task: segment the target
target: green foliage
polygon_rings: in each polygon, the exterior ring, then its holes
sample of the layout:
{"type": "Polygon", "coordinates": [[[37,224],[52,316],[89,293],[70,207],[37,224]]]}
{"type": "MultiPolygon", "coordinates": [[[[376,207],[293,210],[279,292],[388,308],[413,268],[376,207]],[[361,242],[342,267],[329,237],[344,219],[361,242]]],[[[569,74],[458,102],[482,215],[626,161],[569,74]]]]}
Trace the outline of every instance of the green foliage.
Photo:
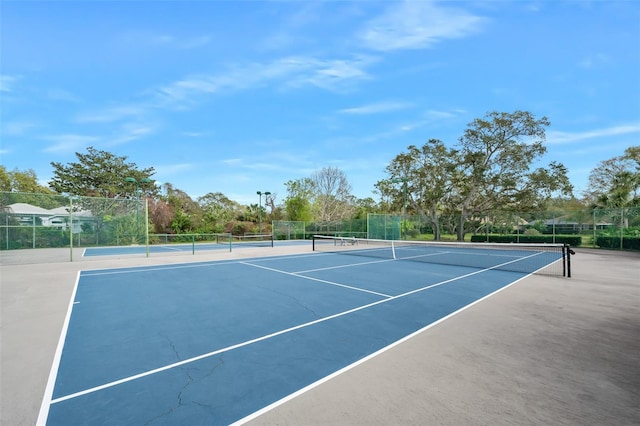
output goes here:
{"type": "Polygon", "coordinates": [[[574,247],[582,245],[582,237],[573,235],[521,235],[523,234],[517,235],[513,234],[507,235],[498,235],[491,234],[487,235],[471,235],[471,242],[511,243],[564,243],[574,247]]]}
{"type": "Polygon", "coordinates": [[[153,168],[138,169],[136,163],[126,163],[127,156],[117,156],[108,152],[89,147],[86,154],[76,153],[77,161],[66,165],[56,162],[51,163],[54,169],[53,177],[49,183],[50,187],[59,193],[72,195],[111,198],[128,197],[133,199],[139,186],[134,183],[124,180],[129,177],[136,180],[144,194],[157,192],[155,184],[146,182],[155,172],[153,168]]]}
{"type": "Polygon", "coordinates": [[[9,192],[18,192],[38,194],[53,194],[52,190],[39,184],[36,173],[31,169],[24,171],[15,170],[7,173],[5,166],[0,165],[0,191],[9,192]]]}
{"type": "Polygon", "coordinates": [[[285,200],[285,209],[288,219],[294,221],[310,221],[313,217],[311,207],[312,188],[313,186],[310,179],[299,179],[295,181],[288,181],[286,184],[288,192],[288,196],[285,200]]]}
{"type": "Polygon", "coordinates": [[[596,245],[601,248],[619,249],[621,248],[625,250],[640,250],[640,237],[636,236],[624,236],[621,240],[620,236],[613,236],[601,235],[596,238],[596,245]]]}
{"type": "Polygon", "coordinates": [[[633,146],[626,149],[624,155],[601,161],[591,172],[589,176],[589,188],[587,192],[587,197],[594,207],[605,208],[632,207],[640,207],[640,146],[633,146]]]}

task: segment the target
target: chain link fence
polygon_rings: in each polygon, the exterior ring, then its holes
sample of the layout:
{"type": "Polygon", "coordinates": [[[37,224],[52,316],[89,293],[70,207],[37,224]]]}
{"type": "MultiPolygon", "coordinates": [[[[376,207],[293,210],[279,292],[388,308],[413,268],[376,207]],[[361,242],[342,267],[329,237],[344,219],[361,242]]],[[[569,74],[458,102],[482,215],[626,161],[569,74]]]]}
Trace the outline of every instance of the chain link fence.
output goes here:
{"type": "MultiPolygon", "coordinates": [[[[442,240],[456,240],[461,222],[464,227],[465,239],[473,241],[500,242],[538,242],[567,243],[573,246],[633,250],[640,250],[640,207],[582,210],[560,210],[518,213],[508,212],[493,212],[481,215],[470,216],[461,221],[460,215],[443,215],[436,218],[442,240]]],[[[434,239],[435,229],[434,221],[420,216],[412,216],[369,214],[367,226],[368,238],[383,239],[434,239]]]]}
{"type": "Polygon", "coordinates": [[[366,238],[367,234],[367,219],[350,219],[348,220],[321,222],[311,221],[272,221],[273,238],[277,240],[307,239],[311,239],[313,235],[323,235],[366,238]]]}
{"type": "Polygon", "coordinates": [[[57,195],[5,192],[0,192],[0,249],[5,250],[64,247],[79,247],[145,244],[148,230],[147,207],[145,200],[135,199],[115,199],[84,197],[69,197],[57,195]]]}
{"type": "MultiPolygon", "coordinates": [[[[459,228],[463,226],[466,240],[494,242],[565,242],[575,246],[630,250],[640,250],[640,207],[625,208],[582,210],[554,210],[522,213],[498,212],[468,216],[463,222],[459,215],[442,215],[435,218],[416,216],[369,214],[366,219],[354,219],[325,222],[309,221],[272,221],[273,238],[277,240],[310,239],[314,234],[391,240],[406,239],[434,239],[437,232],[442,240],[456,240],[459,228]]],[[[0,192],[0,250],[67,247],[115,246],[147,243],[149,228],[147,202],[140,199],[113,199],[26,193],[0,192]]]]}

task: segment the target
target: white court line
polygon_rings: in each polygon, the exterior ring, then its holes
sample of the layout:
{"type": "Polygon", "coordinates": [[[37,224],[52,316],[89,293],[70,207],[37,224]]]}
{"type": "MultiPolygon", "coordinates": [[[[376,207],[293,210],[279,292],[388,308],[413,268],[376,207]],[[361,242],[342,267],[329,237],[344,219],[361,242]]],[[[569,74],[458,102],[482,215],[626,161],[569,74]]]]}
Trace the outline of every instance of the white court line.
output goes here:
{"type": "MultiPolygon", "coordinates": [[[[375,306],[380,304],[385,303],[452,282],[488,271],[516,261],[516,259],[490,268],[479,270],[457,277],[446,280],[401,294],[348,310],[282,330],[247,341],[171,364],[118,380],[71,394],[50,400],[50,404],[54,404],[115,386],[149,376],[154,374],[197,361],[268,339],[346,315],[375,306]]],[[[52,396],[55,379],[53,368],[50,376],[51,388],[49,394],[49,383],[45,395],[45,401],[52,396]]],[[[68,317],[60,339],[63,344],[68,324],[68,317]]],[[[46,417],[43,417],[44,422],[38,424],[44,424],[46,417]]],[[[59,346],[60,354],[63,348],[59,346]]],[[[71,308],[69,308],[69,315],[70,317],[71,308]]],[[[48,414],[48,406],[45,415],[48,414]]],[[[539,254],[535,254],[528,257],[534,256],[539,254]]]]}
{"type": "Polygon", "coordinates": [[[386,259],[382,259],[373,261],[369,261],[357,263],[351,263],[343,265],[337,265],[328,267],[318,268],[292,272],[295,274],[300,274],[304,273],[321,271],[337,269],[344,268],[355,267],[363,265],[390,262],[394,261],[395,259],[390,258],[386,259]]]}
{"type": "MultiPolygon", "coordinates": [[[[193,268],[214,267],[221,265],[228,265],[241,263],[242,261],[238,260],[230,260],[228,261],[216,260],[188,263],[169,265],[143,266],[126,266],[118,268],[100,269],[90,269],[84,270],[82,276],[90,276],[101,275],[118,274],[135,273],[151,271],[159,271],[177,269],[193,268]]],[[[250,260],[255,262],[285,259],[294,259],[321,255],[319,252],[318,254],[298,255],[288,255],[248,259],[243,260],[250,260]]]]}
{"type": "Polygon", "coordinates": [[[245,265],[267,270],[283,274],[305,279],[319,282],[331,285],[345,288],[358,291],[377,295],[388,298],[393,296],[389,295],[369,290],[361,288],[338,283],[320,279],[312,277],[308,277],[294,272],[289,272],[254,264],[249,263],[245,262],[239,262],[245,265]]]}
{"type": "Polygon", "coordinates": [[[62,352],[66,338],[68,328],[75,299],[80,278],[80,272],[78,272],[65,319],[54,357],[50,373],[45,390],[41,406],[36,424],[38,426],[44,426],[46,423],[52,399],[55,384],[60,364],[62,352]]]}

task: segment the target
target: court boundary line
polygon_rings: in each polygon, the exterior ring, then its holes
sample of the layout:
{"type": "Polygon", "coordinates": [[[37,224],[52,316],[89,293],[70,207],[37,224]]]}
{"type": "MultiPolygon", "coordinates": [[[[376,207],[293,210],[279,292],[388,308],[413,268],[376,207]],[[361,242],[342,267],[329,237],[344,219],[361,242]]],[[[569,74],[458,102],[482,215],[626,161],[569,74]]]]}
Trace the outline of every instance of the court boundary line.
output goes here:
{"type": "Polygon", "coordinates": [[[242,260],[235,259],[229,260],[207,260],[199,262],[182,262],[173,264],[165,265],[133,266],[125,266],[114,268],[90,269],[82,270],[83,276],[92,276],[113,274],[132,273],[163,270],[206,267],[231,264],[236,264],[242,261],[267,261],[276,259],[284,259],[299,258],[324,255],[328,255],[330,253],[294,255],[283,255],[249,258],[242,260]]]}
{"type": "Polygon", "coordinates": [[[39,426],[45,426],[53,398],[54,388],[58,373],[64,345],[66,341],[67,333],[74,304],[81,275],[81,271],[78,271],[74,287],[72,293],[60,336],[45,389],[45,391],[36,423],[39,426]]]}

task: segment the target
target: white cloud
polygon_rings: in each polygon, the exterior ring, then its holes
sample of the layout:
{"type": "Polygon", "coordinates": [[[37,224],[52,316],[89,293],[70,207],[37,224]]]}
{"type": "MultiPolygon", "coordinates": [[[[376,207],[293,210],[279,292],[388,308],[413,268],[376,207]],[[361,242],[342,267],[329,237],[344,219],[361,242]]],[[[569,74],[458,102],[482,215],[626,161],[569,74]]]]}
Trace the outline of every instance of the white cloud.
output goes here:
{"type": "Polygon", "coordinates": [[[55,143],[47,147],[43,150],[44,152],[63,153],[72,153],[85,148],[100,141],[100,138],[92,136],[73,134],[62,134],[64,135],[46,136],[44,139],[55,143]]]}
{"type": "Polygon", "coordinates": [[[170,34],[162,34],[139,31],[133,31],[121,34],[118,38],[120,42],[130,46],[157,47],[162,47],[181,50],[190,50],[205,46],[212,41],[212,37],[208,35],[200,35],[178,36],[170,34]]]}
{"type": "Polygon", "coordinates": [[[581,60],[578,65],[582,68],[591,69],[599,66],[608,64],[610,62],[610,58],[606,55],[601,53],[597,53],[589,55],[581,60]]]}
{"type": "Polygon", "coordinates": [[[110,140],[108,145],[113,146],[120,145],[131,141],[136,140],[153,133],[156,130],[151,127],[136,125],[125,125],[119,135],[110,140]]]}
{"type": "Polygon", "coordinates": [[[554,144],[573,143],[595,138],[615,136],[637,133],[640,133],[640,124],[631,124],[627,125],[614,126],[607,128],[573,133],[569,132],[553,131],[547,132],[547,143],[554,144]]]}
{"type": "Polygon", "coordinates": [[[393,1],[389,7],[387,13],[372,20],[362,29],[358,35],[362,43],[367,47],[375,50],[386,51],[406,49],[422,49],[429,48],[441,41],[447,39],[461,38],[478,31],[487,19],[458,8],[440,6],[430,1],[413,1],[409,0],[399,4],[393,1]]]}
{"type": "Polygon", "coordinates": [[[123,105],[115,107],[107,108],[100,111],[88,112],[82,113],[76,116],[76,121],[82,123],[109,123],[133,117],[137,117],[145,115],[147,112],[147,108],[142,105],[123,105]]]}
{"type": "Polygon", "coordinates": [[[406,109],[411,107],[412,104],[404,102],[380,102],[378,103],[374,103],[357,107],[343,109],[339,111],[339,113],[346,114],[364,115],[388,112],[406,109]]]}
{"type": "Polygon", "coordinates": [[[361,56],[350,59],[333,59],[325,60],[312,57],[294,56],[279,59],[269,63],[254,63],[235,66],[226,73],[214,75],[200,75],[190,76],[172,83],[157,90],[158,101],[162,105],[189,102],[193,102],[193,96],[216,93],[223,90],[244,90],[267,84],[280,83],[282,87],[299,88],[309,86],[314,86],[329,90],[341,90],[348,84],[370,78],[365,69],[377,59],[369,56],[361,56]]]}
{"type": "Polygon", "coordinates": [[[181,173],[194,169],[194,165],[190,163],[181,163],[179,164],[172,164],[166,165],[154,166],[154,170],[156,171],[156,175],[162,177],[165,181],[169,181],[167,178],[171,176],[178,175],[181,173]]]}
{"type": "Polygon", "coordinates": [[[79,98],[71,93],[63,89],[56,88],[52,88],[47,90],[47,97],[52,100],[57,101],[63,101],[75,103],[81,102],[79,98]]]}
{"type": "Polygon", "coordinates": [[[38,126],[34,122],[21,121],[16,121],[12,122],[2,123],[2,134],[9,136],[21,136],[25,134],[30,130],[38,126]]]}
{"type": "Polygon", "coordinates": [[[12,92],[14,89],[15,84],[22,78],[19,76],[4,75],[0,75],[0,92],[12,92]]]}

